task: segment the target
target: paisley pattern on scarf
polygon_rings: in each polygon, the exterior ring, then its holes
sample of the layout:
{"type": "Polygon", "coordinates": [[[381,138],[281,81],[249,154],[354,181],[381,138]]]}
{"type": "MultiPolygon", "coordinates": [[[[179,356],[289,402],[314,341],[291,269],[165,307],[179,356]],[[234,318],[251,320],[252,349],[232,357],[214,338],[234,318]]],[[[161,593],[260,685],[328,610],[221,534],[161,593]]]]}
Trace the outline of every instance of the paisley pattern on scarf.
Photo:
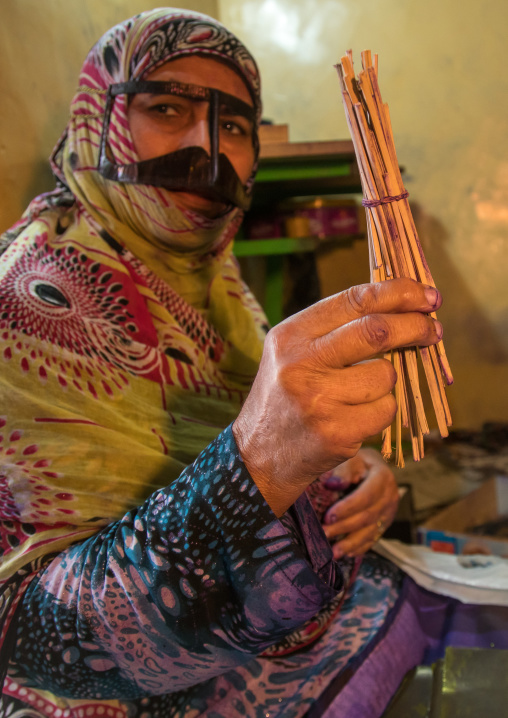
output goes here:
{"type": "MultiPolygon", "coordinates": [[[[3,274],[0,284],[0,334],[3,369],[0,381],[11,401],[2,409],[0,446],[3,452],[0,486],[4,499],[1,518],[41,528],[44,524],[60,535],[68,530],[62,523],[90,531],[90,524],[103,525],[143,499],[160,482],[169,483],[216,434],[235,417],[256,370],[260,347],[256,325],[234,264],[228,260],[211,288],[210,314],[226,310],[228,301],[235,302],[235,313],[244,313],[243,330],[247,346],[232,343],[226,326],[222,332],[145,267],[139,272],[140,262],[111,248],[103,238],[90,235],[86,244],[81,241],[78,222],[59,236],[48,231],[51,218],[47,212],[30,226],[39,230],[19,237],[2,256],[3,274]]],[[[40,531],[21,544],[22,533],[17,533],[18,547],[11,531],[6,532],[4,551],[19,555],[26,543],[32,552],[40,531]]]]}

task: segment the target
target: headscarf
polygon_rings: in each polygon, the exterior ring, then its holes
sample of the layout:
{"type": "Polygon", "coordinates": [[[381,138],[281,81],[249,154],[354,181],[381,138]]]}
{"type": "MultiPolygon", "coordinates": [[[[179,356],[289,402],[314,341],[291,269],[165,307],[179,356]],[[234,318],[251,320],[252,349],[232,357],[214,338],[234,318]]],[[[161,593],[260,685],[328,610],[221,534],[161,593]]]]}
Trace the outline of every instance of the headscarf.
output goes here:
{"type": "MultiPolygon", "coordinates": [[[[259,78],[254,61],[242,43],[214,19],[192,12],[163,8],[141,14],[114,27],[94,46],[83,65],[67,128],[51,158],[58,188],[32,202],[24,217],[3,238],[4,253],[0,258],[0,357],[3,367],[0,377],[0,518],[2,522],[0,582],[28,564],[89,535],[118,518],[160,486],[169,484],[236,415],[256,372],[261,353],[264,316],[240,278],[231,250],[233,236],[242,218],[240,209],[232,209],[217,220],[175,207],[172,193],[164,189],[105,181],[96,170],[106,92],[109,84],[144,77],[149,71],[173,58],[195,53],[228,63],[244,80],[260,115],[259,78]]],[[[111,121],[112,148],[118,163],[137,161],[126,115],[124,99],[118,98],[111,121]]]]}
{"type": "MultiPolygon", "coordinates": [[[[169,8],[162,8],[143,13],[112,28],[93,47],[81,70],[77,91],[71,103],[70,121],[51,157],[52,170],[61,183],[60,188],[35,200],[26,213],[25,224],[49,206],[73,204],[76,200],[85,207],[91,218],[103,230],[145,259],[150,257],[156,260],[157,270],[163,277],[167,272],[194,272],[205,263],[213,262],[214,257],[229,245],[241,222],[242,212],[236,208],[217,219],[209,219],[191,211],[182,211],[175,206],[173,193],[161,188],[112,182],[103,179],[96,169],[98,161],[98,142],[102,133],[107,89],[112,84],[145,78],[147,74],[166,62],[183,56],[197,55],[225,62],[241,76],[251,95],[259,122],[261,115],[260,80],[255,61],[243,44],[221,24],[203,14],[169,8]]],[[[115,100],[112,114],[108,142],[115,161],[120,164],[129,164],[138,160],[130,132],[127,116],[126,96],[122,95],[115,100]]],[[[252,186],[256,169],[255,165],[247,185],[252,186]]]]}

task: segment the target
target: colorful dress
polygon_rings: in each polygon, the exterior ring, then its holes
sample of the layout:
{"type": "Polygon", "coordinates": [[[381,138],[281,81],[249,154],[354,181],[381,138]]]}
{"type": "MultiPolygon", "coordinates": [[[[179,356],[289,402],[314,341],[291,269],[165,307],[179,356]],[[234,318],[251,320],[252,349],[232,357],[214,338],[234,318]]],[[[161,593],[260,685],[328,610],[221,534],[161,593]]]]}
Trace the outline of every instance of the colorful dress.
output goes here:
{"type": "MultiPolygon", "coordinates": [[[[16,238],[2,256],[1,301],[5,311],[1,321],[2,395],[8,397],[2,416],[2,567],[4,611],[11,613],[2,654],[12,658],[3,691],[6,717],[23,704],[37,715],[104,715],[141,716],[228,715],[243,714],[257,715],[261,705],[290,707],[295,700],[294,676],[305,688],[298,701],[297,716],[375,633],[396,601],[399,578],[395,571],[370,567],[356,589],[367,591],[365,599],[344,607],[335,626],[342,644],[322,671],[324,657],[288,674],[279,665],[296,659],[294,648],[321,634],[343,599],[353,566],[347,560],[337,565],[309,501],[304,497],[280,520],[275,518],[242,464],[229,425],[252,379],[257,359],[237,350],[225,329],[221,331],[126,250],[107,237],[90,234],[86,246],[74,238],[76,222],[62,232],[52,231],[61,213],[47,210],[16,238]],[[187,469],[188,454],[203,452],[187,469]],[[247,369],[234,373],[242,357],[247,369]],[[314,681],[302,680],[312,668],[314,681]],[[291,633],[305,623],[303,633],[291,633]]],[[[232,298],[252,328],[247,347],[259,347],[264,318],[240,280],[234,261],[229,256],[209,295],[232,298]]],[[[327,654],[334,641],[321,644],[327,654]]],[[[207,316],[217,311],[211,301],[207,316]]]]}
{"type": "MultiPolygon", "coordinates": [[[[264,316],[241,279],[230,249],[242,213],[234,208],[215,220],[178,208],[167,189],[106,181],[96,171],[107,89],[113,83],[136,79],[169,59],[194,53],[225,61],[243,76],[260,116],[259,79],[254,61],[242,44],[221,25],[197,13],[161,9],[145,13],[112,29],[92,50],[83,67],[68,126],[51,160],[58,182],[56,190],[33,201],[23,218],[0,241],[0,552],[0,632],[3,687],[1,716],[8,718],[72,717],[159,718],[181,717],[338,715],[337,700],[349,716],[378,716],[406,669],[421,658],[424,643],[412,640],[394,652],[390,636],[398,640],[416,626],[410,602],[401,602],[401,575],[390,564],[366,557],[349,593],[348,587],[358,567],[351,560],[333,561],[330,547],[307,497],[303,497],[279,520],[273,515],[241,461],[230,427],[255,376],[267,327],[264,316]],[[384,676],[359,693],[352,676],[368,685],[381,671],[375,660],[383,645],[384,676]]],[[[108,130],[108,148],[119,164],[138,160],[128,126],[124,96],[117,96],[108,130]]]]}

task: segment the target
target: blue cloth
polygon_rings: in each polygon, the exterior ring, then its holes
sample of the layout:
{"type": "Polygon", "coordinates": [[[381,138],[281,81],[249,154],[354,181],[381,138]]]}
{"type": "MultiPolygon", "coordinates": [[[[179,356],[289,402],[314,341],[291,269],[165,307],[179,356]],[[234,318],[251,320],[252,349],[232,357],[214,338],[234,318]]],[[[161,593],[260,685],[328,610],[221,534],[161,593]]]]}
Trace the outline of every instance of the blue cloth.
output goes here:
{"type": "Polygon", "coordinates": [[[157,491],[142,505],[91,538],[62,552],[32,582],[23,599],[13,668],[10,676],[61,696],[94,699],[132,699],[181,691],[245,663],[311,618],[344,588],[343,576],[305,495],[280,521],[274,516],[244,466],[229,426],[170,487],[157,491]]]}

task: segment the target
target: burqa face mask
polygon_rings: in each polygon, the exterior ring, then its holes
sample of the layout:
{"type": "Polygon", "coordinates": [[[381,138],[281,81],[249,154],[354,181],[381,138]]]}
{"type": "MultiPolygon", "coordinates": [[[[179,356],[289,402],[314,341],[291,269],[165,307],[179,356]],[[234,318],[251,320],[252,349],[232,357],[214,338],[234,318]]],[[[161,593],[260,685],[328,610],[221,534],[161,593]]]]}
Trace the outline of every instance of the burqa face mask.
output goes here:
{"type": "Polygon", "coordinates": [[[202,194],[215,200],[247,210],[251,202],[251,187],[243,185],[228,157],[219,151],[219,127],[221,115],[245,117],[252,126],[252,140],[255,159],[258,155],[259,143],[255,127],[256,111],[253,107],[233,96],[213,88],[174,82],[142,81],[132,81],[109,85],[100,148],[98,170],[105,179],[126,183],[153,185],[175,191],[182,191],[202,194]],[[208,128],[210,144],[210,155],[202,146],[187,147],[150,159],[123,165],[116,164],[108,151],[108,133],[114,99],[117,95],[147,93],[154,95],[173,95],[194,102],[206,102],[208,106],[208,128]]]}

